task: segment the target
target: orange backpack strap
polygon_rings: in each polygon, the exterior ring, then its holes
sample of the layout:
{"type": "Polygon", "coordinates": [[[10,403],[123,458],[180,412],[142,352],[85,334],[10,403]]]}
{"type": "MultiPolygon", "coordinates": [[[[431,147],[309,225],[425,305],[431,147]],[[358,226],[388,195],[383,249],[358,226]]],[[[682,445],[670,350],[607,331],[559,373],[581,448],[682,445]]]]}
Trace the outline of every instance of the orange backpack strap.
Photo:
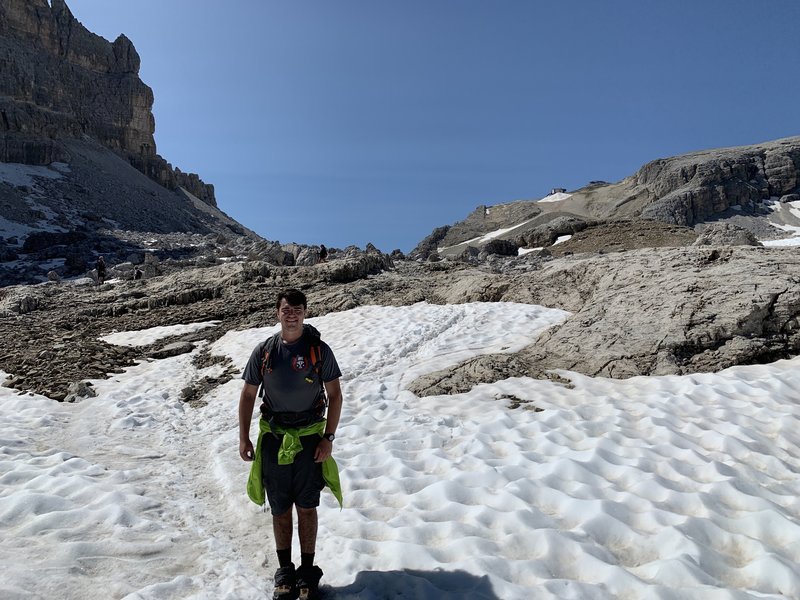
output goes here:
{"type": "MultiPolygon", "coordinates": [[[[325,393],[324,384],[322,380],[321,369],[321,365],[322,355],[321,346],[317,344],[312,344],[310,347],[310,359],[313,371],[316,375],[318,379],[324,395],[325,393]]],[[[309,379],[307,380],[310,382],[313,380],[309,379]]]]}

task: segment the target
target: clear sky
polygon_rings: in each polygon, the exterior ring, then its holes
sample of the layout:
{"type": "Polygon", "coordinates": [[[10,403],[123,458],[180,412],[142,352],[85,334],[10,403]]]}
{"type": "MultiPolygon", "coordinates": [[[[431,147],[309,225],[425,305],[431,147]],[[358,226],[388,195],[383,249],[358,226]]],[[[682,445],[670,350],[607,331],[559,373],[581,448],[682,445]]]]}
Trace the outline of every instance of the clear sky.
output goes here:
{"type": "Polygon", "coordinates": [[[479,205],[540,198],[556,186],[574,190],[593,180],[619,181],[650,160],[707,148],[751,144],[800,134],[800,44],[797,39],[800,5],[796,0],[604,0],[226,0],[66,0],[74,14],[88,29],[110,40],[125,32],[142,58],[140,77],[154,89],[157,151],[172,164],[215,185],[219,208],[267,239],[342,246],[372,242],[383,251],[410,250],[436,227],[460,220],[479,205]]]}

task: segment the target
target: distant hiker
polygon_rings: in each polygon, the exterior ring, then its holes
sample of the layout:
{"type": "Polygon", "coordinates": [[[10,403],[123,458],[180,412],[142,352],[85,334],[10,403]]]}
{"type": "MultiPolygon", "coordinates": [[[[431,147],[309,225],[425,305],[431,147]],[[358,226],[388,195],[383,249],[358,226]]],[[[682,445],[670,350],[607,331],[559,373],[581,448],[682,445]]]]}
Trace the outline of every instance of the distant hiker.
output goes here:
{"type": "Polygon", "coordinates": [[[253,461],[247,487],[249,498],[259,505],[265,504],[265,491],[272,515],[273,530],[279,566],[274,577],[274,600],[297,599],[317,599],[319,582],[324,572],[314,564],[318,522],[317,509],[322,488],[327,485],[341,503],[341,488],[336,464],[331,455],[343,401],[339,379],[342,373],[329,346],[322,341],[316,328],[304,324],[307,307],[307,297],[298,289],[280,291],[275,305],[281,330],[253,350],[243,374],[244,383],[239,400],[239,454],[244,461],[253,461]],[[262,397],[259,433],[255,450],[250,439],[250,426],[257,394],[262,397]],[[292,561],[293,507],[297,510],[298,532],[301,555],[301,565],[296,570],[292,561]],[[329,404],[325,419],[326,397],[329,404]]]}
{"type": "Polygon", "coordinates": [[[328,255],[328,251],[325,245],[323,243],[320,247],[319,257],[319,261],[322,262],[326,262],[328,255]]]}
{"type": "Polygon", "coordinates": [[[97,258],[96,264],[96,268],[99,285],[103,283],[106,275],[106,264],[102,255],[97,258]]]}
{"type": "Polygon", "coordinates": [[[133,274],[133,278],[134,280],[138,280],[142,279],[143,275],[143,273],[137,264],[134,268],[133,274]]]}

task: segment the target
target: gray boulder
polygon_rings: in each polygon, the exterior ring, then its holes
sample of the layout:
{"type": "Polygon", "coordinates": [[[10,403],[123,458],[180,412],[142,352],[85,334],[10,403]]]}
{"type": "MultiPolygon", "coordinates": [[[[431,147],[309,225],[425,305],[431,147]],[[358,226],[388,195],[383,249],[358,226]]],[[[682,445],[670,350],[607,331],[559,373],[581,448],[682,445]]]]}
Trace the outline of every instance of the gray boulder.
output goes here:
{"type": "Polygon", "coordinates": [[[495,239],[487,242],[483,249],[488,254],[493,254],[501,256],[516,256],[519,248],[517,244],[508,240],[499,239],[495,239]]]}
{"type": "Polygon", "coordinates": [[[727,223],[714,223],[705,227],[693,244],[695,246],[762,246],[753,233],[748,230],[733,224],[727,223]]]}
{"type": "Polygon", "coordinates": [[[296,265],[301,266],[312,266],[318,263],[320,259],[318,249],[311,247],[308,247],[301,249],[296,258],[296,265]]]}
{"type": "Polygon", "coordinates": [[[255,244],[250,253],[250,258],[256,258],[277,266],[290,266],[295,264],[295,257],[293,253],[277,242],[264,241],[255,244]]]}
{"type": "Polygon", "coordinates": [[[97,393],[94,388],[92,383],[87,381],[81,381],[68,385],[67,394],[63,401],[66,402],[73,403],[82,399],[92,397],[96,397],[97,393]]]}

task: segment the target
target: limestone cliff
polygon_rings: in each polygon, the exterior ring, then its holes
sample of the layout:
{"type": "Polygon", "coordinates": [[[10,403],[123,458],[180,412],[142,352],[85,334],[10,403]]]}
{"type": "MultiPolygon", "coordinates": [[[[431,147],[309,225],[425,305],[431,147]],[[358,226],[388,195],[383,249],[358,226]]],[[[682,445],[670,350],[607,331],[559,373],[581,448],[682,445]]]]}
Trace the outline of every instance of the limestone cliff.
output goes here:
{"type": "Polygon", "coordinates": [[[67,151],[59,140],[87,136],[124,157],[137,169],[171,191],[183,187],[207,204],[216,206],[213,186],[203,183],[197,175],[182,173],[157,154],[154,137],[153,92],[139,77],[140,57],[129,39],[122,34],[112,43],[86,29],[72,14],[63,0],[4,0],[0,5],[0,161],[42,165],[57,161],[68,162],[67,151]]]}
{"type": "Polygon", "coordinates": [[[757,213],[762,201],[783,196],[797,191],[800,184],[800,138],[787,138],[781,140],[750,146],[703,151],[651,162],[641,168],[633,178],[636,187],[647,191],[654,199],[642,212],[642,217],[683,225],[693,225],[707,220],[734,207],[757,213]]]}

